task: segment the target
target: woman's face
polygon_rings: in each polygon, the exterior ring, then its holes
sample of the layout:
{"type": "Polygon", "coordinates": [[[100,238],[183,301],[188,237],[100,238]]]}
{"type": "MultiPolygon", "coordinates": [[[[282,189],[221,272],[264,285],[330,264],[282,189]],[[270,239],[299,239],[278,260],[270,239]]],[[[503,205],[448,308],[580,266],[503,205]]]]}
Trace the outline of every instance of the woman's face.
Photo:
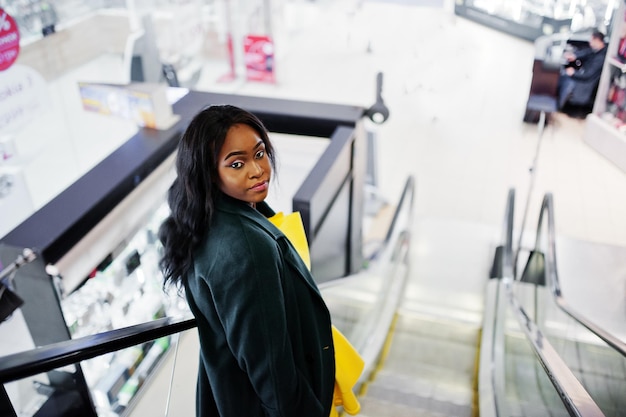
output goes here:
{"type": "Polygon", "coordinates": [[[262,202],[266,197],[268,193],[271,174],[271,165],[266,153],[265,144],[254,129],[244,124],[236,124],[229,129],[218,158],[219,186],[222,192],[236,199],[249,203],[255,203],[262,202]]]}

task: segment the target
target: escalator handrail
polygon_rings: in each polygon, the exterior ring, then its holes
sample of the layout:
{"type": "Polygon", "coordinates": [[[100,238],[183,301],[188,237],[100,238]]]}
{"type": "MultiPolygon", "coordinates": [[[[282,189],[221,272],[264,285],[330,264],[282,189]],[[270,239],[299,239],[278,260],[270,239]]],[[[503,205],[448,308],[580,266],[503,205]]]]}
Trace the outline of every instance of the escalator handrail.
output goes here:
{"type": "Polygon", "coordinates": [[[403,291],[406,280],[406,269],[393,268],[392,272],[387,268],[391,265],[406,263],[408,248],[411,237],[411,227],[414,208],[415,180],[413,176],[408,176],[387,231],[382,247],[373,258],[374,264],[366,270],[360,273],[319,285],[321,291],[336,285],[349,284],[363,278],[361,274],[370,275],[377,275],[382,274],[384,281],[378,295],[375,308],[376,314],[370,314],[365,326],[361,327],[358,335],[352,335],[351,342],[360,354],[366,364],[357,385],[364,384],[375,370],[391,328],[393,324],[394,316],[403,297],[403,291]],[[398,270],[402,274],[397,276],[398,270]]]}
{"type": "Polygon", "coordinates": [[[513,282],[512,278],[505,278],[501,284],[505,286],[510,306],[515,314],[516,318],[532,347],[534,352],[571,416],[590,417],[604,417],[604,414],[587,391],[535,323],[525,311],[515,296],[512,286],[513,282]]]}
{"type": "Polygon", "coordinates": [[[510,188],[507,198],[507,202],[503,228],[504,232],[504,249],[502,252],[503,259],[502,260],[502,268],[504,277],[513,277],[514,273],[513,241],[514,210],[515,198],[515,190],[510,188]]]}
{"type": "MultiPolygon", "coordinates": [[[[518,322],[539,361],[571,416],[592,417],[604,416],[601,410],[583,386],[525,311],[516,297],[512,287],[514,279],[512,240],[512,235],[514,216],[514,190],[510,189],[508,196],[504,226],[505,234],[505,241],[503,253],[503,274],[500,285],[504,286],[509,306],[515,314],[518,322]]],[[[496,388],[506,382],[491,380],[496,388]]],[[[504,413],[497,400],[496,407],[498,413],[504,413]]],[[[499,317],[501,326],[506,322],[505,317],[499,317]]],[[[496,377],[492,373],[492,378],[496,377]]]]}
{"type": "MultiPolygon", "coordinates": [[[[504,301],[504,288],[498,281],[497,286],[493,286],[490,282],[486,289],[485,305],[481,338],[479,384],[480,414],[489,417],[503,415],[505,394],[504,384],[498,381],[505,381],[504,372],[505,365],[503,348],[504,344],[503,326],[498,324],[505,314],[503,310],[507,307],[504,301]]],[[[495,253],[500,257],[499,262],[502,274],[501,278],[513,275],[512,267],[513,223],[515,196],[515,189],[510,189],[507,196],[507,201],[502,229],[502,239],[503,243],[502,250],[495,253]]]]}
{"type": "Polygon", "coordinates": [[[384,240],[385,246],[389,242],[393,235],[396,230],[396,223],[398,222],[398,218],[406,199],[409,199],[408,203],[410,212],[412,212],[412,208],[414,203],[415,185],[415,180],[413,176],[408,176],[404,187],[398,204],[396,208],[384,240]]]}
{"type": "Polygon", "coordinates": [[[155,340],[159,338],[185,331],[196,327],[196,322],[194,318],[184,317],[166,317],[152,321],[83,337],[51,344],[26,351],[4,356],[0,359],[0,383],[7,383],[66,366],[70,365],[108,353],[155,340]]]}
{"type": "Polygon", "coordinates": [[[546,193],[544,197],[539,215],[535,245],[535,251],[540,250],[540,238],[544,223],[544,218],[547,222],[547,233],[548,243],[545,255],[545,266],[546,276],[549,280],[554,299],[559,308],[593,333],[622,355],[626,357],[626,343],[613,335],[597,324],[593,322],[581,314],[572,309],[563,296],[561,289],[560,282],[556,266],[555,229],[553,198],[551,193],[546,193]]]}

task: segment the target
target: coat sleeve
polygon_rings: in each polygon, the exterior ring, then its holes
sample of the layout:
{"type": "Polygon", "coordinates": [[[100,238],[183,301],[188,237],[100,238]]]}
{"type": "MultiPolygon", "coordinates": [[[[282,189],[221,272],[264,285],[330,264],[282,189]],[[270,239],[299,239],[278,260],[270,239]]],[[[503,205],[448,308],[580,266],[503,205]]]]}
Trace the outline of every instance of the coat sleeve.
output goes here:
{"type": "Polygon", "coordinates": [[[212,271],[210,284],[218,316],[225,331],[227,342],[240,367],[248,374],[250,381],[266,410],[268,416],[322,416],[323,407],[298,369],[288,333],[282,282],[285,267],[278,243],[271,237],[242,225],[237,239],[225,237],[216,249],[221,271],[212,271]]]}
{"type": "Polygon", "coordinates": [[[580,81],[589,81],[599,79],[601,75],[604,63],[605,54],[598,53],[598,54],[591,56],[584,62],[582,67],[573,74],[571,78],[580,81]]]}

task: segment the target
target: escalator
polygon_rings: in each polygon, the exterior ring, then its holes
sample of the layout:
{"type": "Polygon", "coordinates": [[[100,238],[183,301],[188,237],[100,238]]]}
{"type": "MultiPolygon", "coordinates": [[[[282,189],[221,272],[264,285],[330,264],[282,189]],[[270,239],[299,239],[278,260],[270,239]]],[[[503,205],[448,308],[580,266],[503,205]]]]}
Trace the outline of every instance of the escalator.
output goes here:
{"type": "MultiPolygon", "coordinates": [[[[409,416],[621,416],[626,408],[626,365],[622,343],[595,326],[563,309],[564,301],[555,301],[553,294],[559,294],[550,246],[544,251],[538,246],[527,254],[521,251],[515,257],[524,267],[519,279],[515,278],[512,244],[512,195],[507,204],[503,243],[498,249],[491,279],[486,279],[483,317],[480,323],[444,318],[412,310],[406,306],[407,281],[411,270],[410,248],[411,244],[414,182],[409,178],[382,243],[366,269],[348,277],[321,283],[320,288],[332,314],[334,324],[347,336],[365,359],[366,367],[358,386],[362,417],[409,416]],[[532,254],[530,262],[522,262],[521,257],[532,254]]],[[[3,358],[0,362],[0,381],[5,383],[147,341],[193,328],[194,320],[178,320],[170,318],[65,342],[60,346],[52,346],[3,358]]],[[[536,241],[550,243],[549,233],[536,241]]],[[[176,408],[171,408],[168,415],[179,415],[176,408]]],[[[188,374],[179,377],[190,379],[188,374]]]]}
{"type": "Polygon", "coordinates": [[[481,415],[534,416],[623,416],[626,388],[624,375],[625,355],[624,345],[620,340],[569,308],[561,292],[556,266],[554,219],[551,194],[546,194],[541,207],[534,247],[530,249],[518,247],[514,253],[512,243],[515,191],[510,189],[503,231],[503,245],[498,248],[492,272],[488,290],[493,295],[490,313],[486,313],[485,323],[494,323],[483,336],[479,382],[482,392],[492,392],[493,396],[481,396],[481,415]],[[486,319],[492,312],[493,318],[486,319]]]}
{"type": "MultiPolygon", "coordinates": [[[[622,342],[570,310],[560,294],[554,256],[554,230],[550,196],[544,202],[537,232],[537,245],[531,250],[520,248],[514,258],[512,246],[512,229],[514,194],[511,190],[503,234],[503,246],[499,247],[491,278],[485,287],[484,319],[478,324],[470,320],[457,320],[421,313],[407,308],[407,295],[394,298],[397,307],[388,328],[388,333],[367,379],[361,382],[361,415],[365,417],[404,416],[565,416],[570,415],[593,416],[626,416],[626,361],[622,342]],[[512,264],[517,260],[520,265],[519,279],[512,264]]],[[[358,344],[364,342],[352,332],[372,311],[383,284],[375,284],[376,273],[368,271],[339,284],[322,289],[337,325],[358,344]]],[[[379,281],[393,284],[396,279],[402,280],[401,288],[405,287],[410,268],[410,259],[402,259],[401,266],[381,275],[379,281]]],[[[394,225],[410,236],[410,224],[403,226],[394,225]]]]}
{"type": "Polygon", "coordinates": [[[335,325],[343,331],[363,355],[368,365],[360,382],[359,390],[361,407],[360,416],[367,417],[400,416],[473,416],[477,410],[476,374],[477,350],[480,337],[480,323],[473,320],[462,320],[431,314],[415,306],[419,302],[410,298],[411,260],[410,243],[415,230],[412,222],[414,185],[412,179],[408,179],[397,207],[381,252],[373,261],[368,269],[352,277],[321,287],[322,293],[330,309],[335,325]]]}

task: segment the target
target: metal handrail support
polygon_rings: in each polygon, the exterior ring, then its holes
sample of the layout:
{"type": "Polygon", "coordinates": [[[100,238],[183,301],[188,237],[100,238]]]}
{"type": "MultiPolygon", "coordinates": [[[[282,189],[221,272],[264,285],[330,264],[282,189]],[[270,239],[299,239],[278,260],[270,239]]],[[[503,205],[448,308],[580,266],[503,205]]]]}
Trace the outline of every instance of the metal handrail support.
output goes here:
{"type": "Polygon", "coordinates": [[[522,245],[523,236],[529,210],[531,197],[534,186],[537,168],[537,164],[546,123],[546,112],[541,109],[538,127],[538,137],[535,152],[530,170],[530,178],[526,201],[519,233],[519,237],[517,246],[514,257],[513,270],[517,277],[517,263],[522,245]]]}

